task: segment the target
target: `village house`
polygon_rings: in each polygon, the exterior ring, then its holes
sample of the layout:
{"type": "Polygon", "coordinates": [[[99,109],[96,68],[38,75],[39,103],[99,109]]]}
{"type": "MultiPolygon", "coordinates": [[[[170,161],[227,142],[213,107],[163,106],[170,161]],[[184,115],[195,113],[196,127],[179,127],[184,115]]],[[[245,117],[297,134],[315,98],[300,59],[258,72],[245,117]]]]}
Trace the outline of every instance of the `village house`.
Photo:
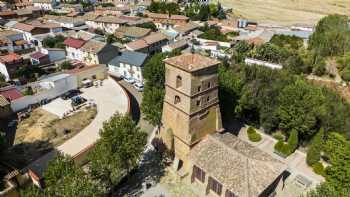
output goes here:
{"type": "Polygon", "coordinates": [[[83,54],[83,62],[89,65],[94,64],[106,64],[112,59],[118,55],[119,51],[118,47],[116,46],[95,40],[88,40],[80,49],[83,54]]]}
{"type": "Polygon", "coordinates": [[[149,29],[132,26],[123,26],[119,28],[118,28],[115,33],[114,35],[118,38],[127,40],[132,41],[143,38],[151,33],[151,30],[149,29]]]}
{"type": "Polygon", "coordinates": [[[193,31],[199,28],[199,25],[189,22],[191,23],[187,23],[183,25],[176,25],[172,28],[174,32],[176,32],[178,37],[181,38],[182,38],[188,35],[193,31]]]}
{"type": "Polygon", "coordinates": [[[41,52],[41,51],[37,51],[31,54],[30,55],[30,60],[32,65],[46,65],[50,63],[50,59],[48,55],[41,52]]]}
{"type": "Polygon", "coordinates": [[[224,132],[221,121],[218,93],[218,66],[220,62],[198,54],[187,53],[176,57],[169,58],[164,60],[165,66],[165,92],[162,121],[159,136],[167,148],[174,152],[175,157],[173,163],[173,168],[176,172],[192,189],[199,196],[207,196],[211,197],[220,196],[230,197],[241,196],[245,197],[256,196],[269,196],[273,194],[278,187],[282,187],[284,179],[290,174],[286,171],[287,165],[281,161],[253,146],[248,143],[241,140],[233,134],[228,132],[224,132]]]}
{"type": "Polygon", "coordinates": [[[10,53],[6,55],[0,56],[0,71],[5,77],[7,81],[13,79],[17,70],[24,66],[26,66],[26,64],[23,58],[19,55],[15,53],[10,53]]]}
{"type": "Polygon", "coordinates": [[[85,43],[85,41],[80,39],[70,38],[68,38],[64,40],[64,44],[66,45],[67,58],[69,59],[73,59],[81,61],[83,61],[83,53],[80,49],[85,43]]]}
{"type": "MultiPolygon", "coordinates": [[[[63,16],[46,15],[46,16],[42,17],[50,22],[56,23],[60,25],[62,27],[71,29],[84,28],[85,22],[82,17],[71,17],[63,16]]],[[[87,26],[86,27],[87,29],[87,26]]]]}
{"type": "Polygon", "coordinates": [[[34,7],[37,7],[43,10],[47,11],[52,10],[58,6],[60,2],[57,0],[32,0],[34,7]]]}
{"type": "Polygon", "coordinates": [[[114,16],[101,16],[94,19],[86,22],[86,24],[91,28],[96,29],[100,29],[108,33],[112,34],[121,26],[127,23],[126,21],[114,16]]]}
{"type": "Polygon", "coordinates": [[[57,48],[41,48],[40,52],[44,54],[48,55],[49,59],[50,62],[53,63],[64,60],[65,58],[66,60],[66,53],[65,49],[57,48]]]}
{"type": "Polygon", "coordinates": [[[31,23],[33,24],[20,23],[16,23],[12,28],[13,29],[20,32],[24,34],[24,39],[29,42],[32,43],[37,46],[39,44],[38,43],[34,41],[36,40],[33,36],[35,35],[51,33],[52,34],[60,32],[62,32],[62,28],[60,25],[53,23],[44,23],[37,21],[35,21],[31,23]]]}
{"type": "Polygon", "coordinates": [[[188,41],[184,39],[180,39],[182,40],[179,40],[173,43],[166,45],[162,47],[162,52],[171,52],[175,50],[181,50],[179,51],[186,49],[188,46],[188,41]]]}
{"type": "Polygon", "coordinates": [[[22,93],[13,85],[9,85],[11,86],[7,86],[0,88],[0,95],[4,97],[5,99],[11,103],[12,102],[23,97],[22,93]]]}
{"type": "Polygon", "coordinates": [[[145,12],[145,14],[147,17],[152,19],[154,24],[156,25],[158,29],[162,29],[167,30],[171,28],[175,25],[180,25],[178,26],[185,25],[189,22],[189,18],[185,16],[181,15],[172,15],[156,13],[149,12],[145,12]]]}
{"type": "Polygon", "coordinates": [[[26,7],[28,8],[14,10],[15,13],[16,11],[17,17],[17,18],[22,19],[30,19],[37,18],[43,15],[44,15],[44,11],[41,8],[37,7],[26,7]]]}
{"type": "Polygon", "coordinates": [[[24,50],[32,48],[32,44],[24,39],[24,34],[20,32],[11,30],[0,30],[0,50],[10,52],[20,52],[24,50]]]}
{"type": "Polygon", "coordinates": [[[109,73],[118,77],[132,78],[133,79],[138,82],[143,83],[144,80],[143,75],[143,66],[147,58],[147,54],[131,51],[123,51],[120,56],[118,56],[113,59],[108,63],[108,67],[109,73]]]}
{"type": "Polygon", "coordinates": [[[158,51],[161,51],[161,48],[167,44],[169,40],[168,37],[163,34],[158,32],[158,33],[151,34],[141,39],[136,40],[125,44],[126,49],[132,51],[136,51],[149,54],[152,54],[158,51]]]}
{"type": "Polygon", "coordinates": [[[33,6],[33,2],[30,0],[14,0],[14,9],[23,9],[28,7],[32,7],[33,6]]]}

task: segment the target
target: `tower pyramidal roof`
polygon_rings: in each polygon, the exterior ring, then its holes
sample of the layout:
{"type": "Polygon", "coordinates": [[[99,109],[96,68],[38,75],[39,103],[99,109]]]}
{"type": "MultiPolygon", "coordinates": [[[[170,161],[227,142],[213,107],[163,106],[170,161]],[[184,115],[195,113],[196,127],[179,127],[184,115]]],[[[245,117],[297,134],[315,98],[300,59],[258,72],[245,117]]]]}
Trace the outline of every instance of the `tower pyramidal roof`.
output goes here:
{"type": "Polygon", "coordinates": [[[188,53],[178,56],[170,58],[164,60],[165,63],[176,67],[182,70],[184,70],[188,72],[192,72],[200,70],[209,67],[214,66],[219,64],[220,62],[216,60],[199,54],[188,53]]]}

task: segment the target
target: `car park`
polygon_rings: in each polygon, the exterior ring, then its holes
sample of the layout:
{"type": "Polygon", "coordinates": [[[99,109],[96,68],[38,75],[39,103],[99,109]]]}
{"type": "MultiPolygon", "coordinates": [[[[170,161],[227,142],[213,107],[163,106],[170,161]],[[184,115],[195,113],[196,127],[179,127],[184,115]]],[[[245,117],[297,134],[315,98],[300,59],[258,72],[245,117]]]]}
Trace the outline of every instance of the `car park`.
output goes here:
{"type": "Polygon", "coordinates": [[[62,95],[61,98],[64,100],[66,100],[73,97],[78,95],[81,94],[81,91],[77,89],[72,89],[74,90],[70,90],[62,95]]]}
{"type": "Polygon", "coordinates": [[[131,84],[135,83],[135,80],[134,79],[129,77],[124,77],[126,78],[123,78],[125,82],[126,80],[126,82],[131,84]]]}
{"type": "Polygon", "coordinates": [[[144,89],[144,85],[142,83],[138,82],[136,82],[135,84],[134,82],[134,87],[137,91],[142,92],[144,89]]]}

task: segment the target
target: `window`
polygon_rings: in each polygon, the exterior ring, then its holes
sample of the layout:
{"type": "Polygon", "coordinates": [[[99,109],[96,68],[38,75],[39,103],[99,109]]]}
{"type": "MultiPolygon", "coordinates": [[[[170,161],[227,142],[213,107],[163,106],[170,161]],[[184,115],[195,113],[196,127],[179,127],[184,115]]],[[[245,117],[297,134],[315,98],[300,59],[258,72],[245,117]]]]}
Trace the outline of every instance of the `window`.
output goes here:
{"type": "Polygon", "coordinates": [[[208,82],[207,87],[208,88],[210,88],[211,84],[212,83],[208,82]]]}
{"type": "Polygon", "coordinates": [[[181,101],[180,97],[179,96],[175,96],[174,103],[175,104],[182,102],[181,101]]]}
{"type": "Polygon", "coordinates": [[[199,87],[197,89],[199,93],[201,90],[201,86],[197,86],[199,87]]]}
{"type": "Polygon", "coordinates": [[[208,188],[216,193],[216,194],[221,195],[222,191],[222,184],[221,184],[217,181],[211,177],[209,177],[208,182],[208,188]]]}
{"type": "Polygon", "coordinates": [[[199,100],[197,100],[196,103],[197,106],[200,106],[201,101],[199,100]]]}
{"type": "Polygon", "coordinates": [[[178,75],[176,78],[176,88],[178,88],[182,86],[182,77],[178,75]]]}
{"type": "Polygon", "coordinates": [[[210,99],[209,95],[206,100],[208,103],[210,99]]]}
{"type": "Polygon", "coordinates": [[[193,177],[202,182],[203,184],[205,181],[205,172],[198,167],[197,166],[193,166],[193,177]]]}
{"type": "Polygon", "coordinates": [[[236,195],[232,192],[230,190],[226,190],[225,195],[225,197],[236,197],[236,195]]]}

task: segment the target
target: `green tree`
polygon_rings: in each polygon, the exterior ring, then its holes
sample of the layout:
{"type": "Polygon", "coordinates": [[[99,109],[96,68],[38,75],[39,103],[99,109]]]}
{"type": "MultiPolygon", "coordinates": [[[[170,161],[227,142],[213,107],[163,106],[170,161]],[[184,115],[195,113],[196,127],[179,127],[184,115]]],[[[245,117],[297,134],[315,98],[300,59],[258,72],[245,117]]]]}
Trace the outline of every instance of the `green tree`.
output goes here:
{"type": "Polygon", "coordinates": [[[281,63],[285,60],[286,60],[289,55],[290,55],[288,51],[286,49],[282,48],[270,43],[266,43],[257,47],[252,51],[250,52],[250,56],[257,59],[261,60],[268,61],[276,63],[281,63]]]}
{"type": "Polygon", "coordinates": [[[101,138],[97,142],[93,151],[89,155],[91,173],[93,177],[101,180],[109,186],[111,186],[119,182],[123,175],[128,175],[129,172],[137,166],[141,155],[147,142],[147,134],[141,130],[131,118],[129,115],[125,115],[115,114],[110,120],[104,123],[100,133],[101,138]]]}
{"type": "Polygon", "coordinates": [[[210,10],[208,5],[201,5],[199,12],[196,16],[195,18],[197,19],[195,20],[206,21],[210,19],[210,10]]]}
{"type": "Polygon", "coordinates": [[[316,189],[310,191],[303,197],[350,197],[350,189],[348,188],[336,188],[329,184],[330,183],[325,182],[317,186],[316,189]]]}
{"type": "Polygon", "coordinates": [[[350,188],[350,141],[346,140],[343,136],[337,133],[332,132],[328,134],[326,144],[325,142],[324,150],[325,156],[328,158],[331,165],[326,168],[326,181],[330,183],[333,186],[338,189],[345,188],[350,188]]]}
{"type": "Polygon", "coordinates": [[[320,160],[321,156],[321,150],[323,149],[324,137],[324,130],[322,127],[317,134],[313,137],[311,143],[308,148],[307,152],[307,156],[306,161],[309,166],[311,166],[318,162],[320,160]]]}
{"type": "Polygon", "coordinates": [[[142,103],[141,105],[141,109],[144,114],[146,120],[150,122],[152,125],[156,125],[159,126],[161,122],[163,105],[164,95],[165,94],[164,89],[156,87],[157,86],[146,86],[144,92],[142,103]]]}
{"type": "Polygon", "coordinates": [[[278,98],[279,106],[277,110],[277,114],[280,121],[279,127],[287,131],[291,131],[293,128],[299,132],[299,137],[307,138],[313,135],[317,128],[317,123],[319,119],[320,114],[323,112],[321,107],[325,99],[320,88],[317,88],[298,78],[294,83],[287,86],[283,89],[278,98]]]}
{"type": "Polygon", "coordinates": [[[61,35],[58,35],[54,37],[50,36],[49,36],[45,38],[44,38],[42,42],[44,47],[51,48],[65,48],[65,47],[63,43],[65,39],[65,37],[61,35]]]}
{"type": "Polygon", "coordinates": [[[315,31],[311,36],[309,40],[309,48],[314,50],[321,56],[333,56],[342,55],[346,52],[350,50],[350,30],[348,24],[349,20],[347,16],[338,15],[330,15],[323,18],[319,21],[316,27],[315,31]]]}
{"type": "Polygon", "coordinates": [[[73,65],[69,62],[71,61],[64,61],[64,62],[60,64],[60,68],[64,70],[68,70],[73,68],[73,65]]]}
{"type": "Polygon", "coordinates": [[[71,158],[64,156],[58,152],[56,156],[52,161],[49,162],[48,169],[44,172],[45,187],[42,191],[33,186],[29,187],[21,191],[21,196],[27,197],[46,196],[51,196],[64,197],[69,196],[96,197],[100,197],[105,195],[106,193],[105,189],[99,184],[98,180],[93,180],[79,167],[75,165],[71,158]]]}

